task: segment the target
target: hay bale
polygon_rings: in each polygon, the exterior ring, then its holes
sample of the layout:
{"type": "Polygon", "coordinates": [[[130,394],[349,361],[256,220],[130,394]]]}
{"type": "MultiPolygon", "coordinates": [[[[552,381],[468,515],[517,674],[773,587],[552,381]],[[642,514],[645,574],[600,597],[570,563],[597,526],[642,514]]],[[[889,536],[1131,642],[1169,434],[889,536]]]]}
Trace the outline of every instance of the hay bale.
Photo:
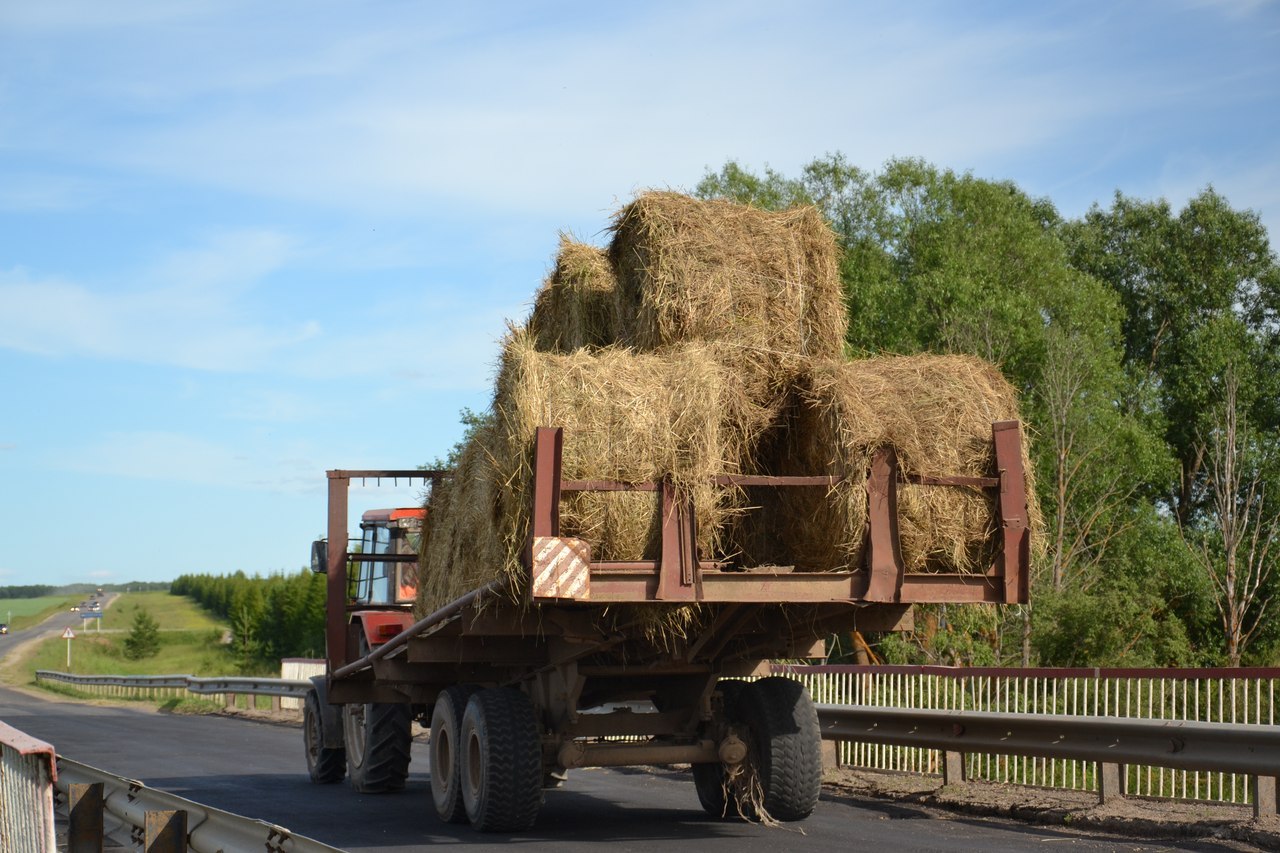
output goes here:
{"type": "MultiPolygon", "coordinates": [[[[475,434],[451,483],[429,510],[418,610],[426,612],[502,574],[523,578],[519,557],[530,519],[533,439],[537,426],[564,427],[563,476],[568,479],[611,479],[633,483],[669,477],[689,489],[695,503],[700,549],[707,554],[719,552],[726,521],[737,511],[738,493],[710,485],[712,475],[744,471],[775,413],[755,402],[735,380],[725,358],[710,345],[691,344],[660,354],[638,354],[618,348],[557,354],[540,352],[530,332],[514,329],[505,342],[490,425],[475,434]]],[[[630,560],[656,557],[660,529],[656,493],[567,493],[561,507],[562,534],[591,540],[596,558],[630,560]]]]}
{"type": "Polygon", "coordinates": [[[640,196],[616,214],[609,254],[618,279],[619,342],[646,351],[693,341],[719,341],[736,348],[771,357],[771,373],[786,369],[795,356],[838,358],[842,353],[847,323],[834,234],[816,209],[808,207],[769,212],[725,201],[705,201],[670,192],[649,192],[640,196]]]}
{"type": "MultiPolygon", "coordinates": [[[[1019,418],[1016,392],[993,365],[973,356],[918,355],[903,357],[880,357],[850,362],[814,361],[801,376],[799,400],[775,448],[769,468],[784,474],[840,474],[849,478],[833,489],[790,488],[762,497],[762,508],[736,534],[749,560],[791,565],[806,571],[844,570],[862,566],[867,504],[865,481],[873,453],[884,444],[895,447],[902,472],[909,474],[996,476],[990,425],[995,421],[1019,418]],[[777,539],[762,544],[761,530],[777,539]]],[[[899,535],[907,571],[981,572],[988,568],[999,547],[994,492],[962,487],[914,486],[899,486],[899,535]]],[[[1025,434],[1023,448],[1033,533],[1041,525],[1025,434]]]]}
{"type": "Polygon", "coordinates": [[[584,347],[605,347],[616,343],[618,336],[617,282],[605,250],[576,240],[562,232],[554,268],[537,294],[527,327],[538,349],[547,352],[565,353],[584,347]]]}

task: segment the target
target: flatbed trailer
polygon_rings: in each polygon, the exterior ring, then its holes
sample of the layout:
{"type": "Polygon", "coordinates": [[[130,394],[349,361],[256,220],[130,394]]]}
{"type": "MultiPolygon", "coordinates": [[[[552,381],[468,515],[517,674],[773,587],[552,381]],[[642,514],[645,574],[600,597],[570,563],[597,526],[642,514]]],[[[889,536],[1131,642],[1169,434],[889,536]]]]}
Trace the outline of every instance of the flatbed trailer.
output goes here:
{"type": "MultiPolygon", "coordinates": [[[[904,475],[890,447],[875,454],[869,475],[865,565],[850,572],[797,572],[786,566],[738,567],[699,558],[691,503],[671,482],[564,481],[561,472],[562,431],[540,428],[534,443],[532,516],[522,562],[528,573],[519,584],[497,579],[414,621],[408,603],[352,601],[348,565],[408,566],[418,558],[402,544],[376,553],[351,553],[347,547],[348,490],[353,480],[438,481],[446,472],[414,470],[330,471],[328,542],[313,546],[313,567],[327,573],[327,668],[304,705],[308,771],[318,784],[349,778],[358,791],[398,790],[407,775],[411,721],[431,726],[430,771],[433,800],[440,818],[486,831],[518,831],[534,824],[544,788],[562,785],[567,771],[581,767],[689,763],[702,808],[714,815],[800,820],[814,809],[820,788],[821,744],[814,705],[797,681],[761,676],[770,660],[824,657],[826,637],[839,632],[909,630],[914,603],[1028,601],[1029,528],[1019,422],[1003,420],[991,428],[998,476],[904,475]],[[994,490],[1001,549],[991,567],[979,574],[906,573],[897,536],[897,491],[900,484],[994,490]],[[559,501],[566,491],[653,491],[660,510],[660,554],[650,561],[593,560],[589,542],[560,536],[559,501]],[[656,637],[643,629],[649,608],[697,605],[701,612],[696,635],[656,637]]],[[[841,478],[725,475],[715,482],[724,487],[832,488],[841,478]]]]}

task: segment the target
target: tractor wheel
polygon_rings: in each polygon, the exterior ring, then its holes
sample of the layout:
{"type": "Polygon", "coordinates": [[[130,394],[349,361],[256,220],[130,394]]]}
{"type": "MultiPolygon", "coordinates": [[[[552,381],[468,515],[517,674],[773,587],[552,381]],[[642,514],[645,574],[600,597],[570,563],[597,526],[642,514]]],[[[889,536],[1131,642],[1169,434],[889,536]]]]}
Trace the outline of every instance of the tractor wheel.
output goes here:
{"type": "MultiPolygon", "coordinates": [[[[726,769],[723,763],[692,764],[692,773],[698,798],[704,810],[713,817],[721,818],[729,816],[731,799],[728,795],[729,786],[726,781],[726,769]]],[[[722,729],[739,724],[741,719],[741,696],[748,683],[740,680],[720,680],[716,686],[722,697],[721,707],[723,712],[722,729]]]]}
{"type": "Polygon", "coordinates": [[[432,798],[438,815],[446,822],[457,824],[467,822],[467,815],[461,792],[461,760],[460,739],[461,723],[468,700],[476,688],[469,685],[452,685],[438,695],[432,715],[430,742],[430,778],[432,798]]]}
{"type": "Polygon", "coordinates": [[[411,739],[412,709],[408,703],[368,703],[343,705],[343,721],[347,771],[353,788],[359,793],[386,793],[403,789],[408,773],[411,739]]]}
{"type": "Polygon", "coordinates": [[[519,831],[530,828],[535,822],[541,803],[543,774],[540,739],[533,706],[526,694],[512,688],[492,688],[479,690],[470,697],[461,722],[459,744],[461,748],[461,788],[466,814],[475,829],[486,832],[519,831]]]}
{"type": "Polygon", "coordinates": [[[324,742],[322,715],[318,695],[315,690],[309,690],[304,701],[304,738],[308,771],[310,779],[315,784],[329,784],[341,781],[346,773],[346,762],[345,749],[341,747],[325,747],[324,742]]]}
{"type": "Polygon", "coordinates": [[[815,707],[805,687],[798,681],[781,677],[768,677],[749,684],[741,696],[743,719],[750,735],[748,760],[753,766],[759,785],[759,805],[768,816],[780,821],[793,821],[808,817],[815,808],[820,794],[822,769],[821,734],[815,707]]]}

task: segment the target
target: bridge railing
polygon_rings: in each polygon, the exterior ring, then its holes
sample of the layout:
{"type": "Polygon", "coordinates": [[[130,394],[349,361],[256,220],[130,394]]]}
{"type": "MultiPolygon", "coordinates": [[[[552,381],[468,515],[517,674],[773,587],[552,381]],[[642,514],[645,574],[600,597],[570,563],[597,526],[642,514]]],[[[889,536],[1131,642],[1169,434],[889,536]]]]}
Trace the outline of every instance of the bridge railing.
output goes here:
{"type": "Polygon", "coordinates": [[[55,833],[53,803],[53,788],[57,773],[53,747],[0,722],[0,850],[55,851],[55,833]]]}
{"type": "MultiPolygon", "coordinates": [[[[910,709],[1178,721],[1270,726],[1276,723],[1276,690],[1280,682],[1280,668],[1195,669],[1003,668],[920,666],[779,666],[773,669],[803,680],[818,703],[910,709]]],[[[1123,795],[1252,804],[1254,784],[1249,774],[1130,764],[1123,766],[1118,782],[1123,795]]],[[[1076,759],[970,752],[963,756],[965,778],[1074,790],[1099,791],[1102,782],[1096,762],[1076,759]]],[[[941,775],[947,757],[937,749],[849,740],[840,744],[839,761],[846,766],[941,775]]]]}

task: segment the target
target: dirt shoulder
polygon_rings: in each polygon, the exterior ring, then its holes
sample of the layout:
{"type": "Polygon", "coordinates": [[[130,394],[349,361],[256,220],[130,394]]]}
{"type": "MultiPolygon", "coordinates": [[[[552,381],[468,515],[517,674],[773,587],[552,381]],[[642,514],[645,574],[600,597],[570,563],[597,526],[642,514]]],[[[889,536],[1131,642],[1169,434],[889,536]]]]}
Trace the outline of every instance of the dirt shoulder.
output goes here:
{"type": "Polygon", "coordinates": [[[1101,831],[1149,839],[1213,839],[1245,845],[1226,848],[1280,850],[1280,820],[1274,818],[1254,819],[1252,807],[1129,797],[1102,806],[1092,792],[1057,790],[975,781],[939,787],[939,778],[907,774],[877,773],[846,768],[829,770],[824,779],[824,792],[837,798],[841,793],[895,801],[960,813],[1010,818],[1030,823],[1101,831]]]}

